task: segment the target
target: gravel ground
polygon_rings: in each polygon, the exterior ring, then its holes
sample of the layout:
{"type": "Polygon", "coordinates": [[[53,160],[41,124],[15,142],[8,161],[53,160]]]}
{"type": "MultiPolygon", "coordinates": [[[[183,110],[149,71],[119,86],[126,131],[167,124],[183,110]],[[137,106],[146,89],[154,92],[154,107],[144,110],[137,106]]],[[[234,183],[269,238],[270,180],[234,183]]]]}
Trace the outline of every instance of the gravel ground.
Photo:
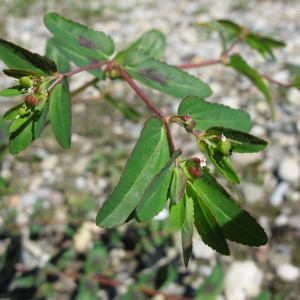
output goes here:
{"type": "MultiPolygon", "coordinates": [[[[249,81],[219,66],[190,71],[210,84],[214,92],[210,100],[243,109],[250,113],[254,122],[253,134],[269,140],[270,145],[264,152],[250,155],[234,155],[233,160],[242,177],[240,191],[245,199],[245,205],[250,212],[257,217],[268,233],[270,240],[269,244],[258,249],[252,249],[232,245],[233,255],[228,258],[220,257],[195,237],[193,258],[186,272],[199,276],[195,281],[200,283],[217,261],[221,261],[226,270],[223,299],[253,299],[266,287],[286,299],[299,299],[300,261],[300,148],[299,136],[300,130],[300,92],[294,88],[287,90],[271,84],[270,89],[275,104],[276,120],[271,120],[267,104],[249,81]]],[[[264,62],[250,51],[245,53],[250,64],[262,72],[284,82],[290,81],[289,74],[284,68],[285,63],[300,64],[300,1],[189,1],[155,0],[99,1],[37,1],[7,1],[1,0],[1,36],[36,52],[43,53],[46,39],[50,35],[42,24],[42,14],[48,11],[55,11],[67,17],[89,25],[108,34],[115,40],[117,48],[121,49],[147,30],[157,28],[166,34],[168,45],[164,60],[174,64],[192,60],[203,60],[217,58],[220,50],[217,35],[207,36],[192,24],[223,18],[230,19],[264,34],[268,34],[287,43],[286,48],[275,52],[277,60],[264,62]]],[[[33,207],[39,199],[44,199],[44,205],[53,211],[55,220],[62,222],[70,217],[68,205],[72,205],[81,198],[93,197],[95,207],[103,202],[117,181],[122,168],[145,119],[141,117],[139,124],[123,119],[118,112],[106,114],[110,105],[94,103],[86,104],[79,103],[73,107],[73,148],[69,151],[60,149],[47,129],[44,137],[17,157],[7,155],[2,162],[1,176],[10,182],[10,191],[2,197],[1,204],[5,209],[13,207],[17,209],[17,224],[29,224],[33,214],[33,207]]],[[[29,269],[30,265],[47,261],[55,251],[57,244],[46,238],[35,241],[30,238],[28,228],[22,228],[24,253],[22,265],[29,269]],[[35,260],[26,256],[30,249],[40,249],[35,260]]],[[[93,224],[94,213],[89,213],[73,241],[76,251],[85,253],[95,233],[100,234],[93,224]]],[[[115,97],[125,95],[129,103],[136,100],[135,96],[120,83],[114,83],[112,92],[115,97]]],[[[163,109],[175,110],[179,102],[165,96],[163,109]]],[[[194,144],[185,141],[186,153],[193,155],[197,154],[194,144]]],[[[6,99],[0,98],[0,113],[9,107],[6,99]]],[[[76,78],[70,83],[73,87],[89,79],[76,78]]],[[[115,264],[120,266],[119,274],[123,273],[121,256],[113,252],[115,257],[120,257],[115,264]]],[[[0,89],[11,82],[1,75],[0,89]]],[[[7,246],[7,241],[0,238],[0,254],[7,246]]],[[[136,107],[142,114],[148,114],[143,105],[136,107]]],[[[98,92],[92,90],[86,95],[97,98],[98,92]]],[[[53,232],[58,229],[52,224],[48,230],[53,232]]],[[[0,224],[7,217],[0,214],[0,224]]],[[[170,292],[177,293],[176,285],[170,292]]],[[[178,285],[178,294],[182,291],[178,285]]]]}

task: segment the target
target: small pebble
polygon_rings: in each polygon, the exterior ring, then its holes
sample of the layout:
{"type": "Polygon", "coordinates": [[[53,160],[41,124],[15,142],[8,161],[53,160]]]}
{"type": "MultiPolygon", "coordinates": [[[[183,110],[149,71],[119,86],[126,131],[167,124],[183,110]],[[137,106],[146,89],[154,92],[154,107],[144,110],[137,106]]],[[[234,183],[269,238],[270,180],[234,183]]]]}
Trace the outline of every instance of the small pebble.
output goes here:
{"type": "Polygon", "coordinates": [[[271,195],[269,201],[272,206],[279,206],[283,203],[284,197],[286,194],[289,188],[289,183],[285,181],[279,183],[271,195]]]}
{"type": "Polygon", "coordinates": [[[276,275],[282,280],[288,282],[290,282],[298,280],[300,276],[300,269],[297,267],[293,265],[287,263],[279,265],[276,269],[276,275]]]}
{"type": "Polygon", "coordinates": [[[278,170],[279,177],[283,180],[285,180],[291,182],[299,182],[300,178],[300,168],[299,164],[297,160],[292,158],[285,158],[280,162],[278,170]]]}

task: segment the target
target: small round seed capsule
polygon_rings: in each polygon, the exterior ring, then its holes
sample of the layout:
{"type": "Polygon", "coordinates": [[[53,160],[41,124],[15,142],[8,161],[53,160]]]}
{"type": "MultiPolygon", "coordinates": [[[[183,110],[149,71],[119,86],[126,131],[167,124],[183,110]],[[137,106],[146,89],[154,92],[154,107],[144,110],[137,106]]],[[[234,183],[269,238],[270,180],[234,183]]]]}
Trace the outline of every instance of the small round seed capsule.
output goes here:
{"type": "Polygon", "coordinates": [[[226,155],[230,152],[231,146],[231,145],[230,141],[226,140],[225,141],[221,141],[217,143],[217,148],[222,154],[226,155]]]}
{"type": "Polygon", "coordinates": [[[38,99],[33,95],[27,95],[25,98],[25,103],[27,107],[32,108],[36,106],[38,101],[38,99]]]}
{"type": "Polygon", "coordinates": [[[29,76],[24,76],[20,78],[19,77],[19,82],[21,86],[25,88],[29,88],[31,86],[32,82],[29,76]]]}
{"type": "Polygon", "coordinates": [[[21,117],[27,114],[27,110],[23,107],[21,107],[18,111],[18,113],[21,117]]]}
{"type": "Polygon", "coordinates": [[[196,168],[195,166],[191,166],[188,168],[190,172],[195,179],[199,178],[201,176],[202,172],[201,168],[196,168]]]}

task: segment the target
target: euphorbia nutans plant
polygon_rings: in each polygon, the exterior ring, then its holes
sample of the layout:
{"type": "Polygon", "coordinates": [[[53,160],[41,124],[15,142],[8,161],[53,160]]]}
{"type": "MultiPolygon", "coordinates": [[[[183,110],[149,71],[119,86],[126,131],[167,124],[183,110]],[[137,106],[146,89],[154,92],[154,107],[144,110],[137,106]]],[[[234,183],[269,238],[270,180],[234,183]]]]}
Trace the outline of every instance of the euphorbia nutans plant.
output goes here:
{"type": "Polygon", "coordinates": [[[47,13],[44,17],[44,24],[53,35],[47,42],[47,56],[36,54],[5,40],[0,40],[0,57],[7,66],[3,73],[17,79],[17,84],[0,92],[0,95],[8,97],[22,95],[22,101],[4,114],[3,119],[11,121],[9,150],[12,154],[16,154],[28,147],[33,141],[41,136],[46,120],[50,119],[53,131],[59,144],[65,148],[71,148],[71,94],[68,82],[73,75],[87,71],[95,77],[91,84],[106,79],[121,80],[128,84],[154,114],[147,120],[116,188],[112,192],[99,210],[96,219],[96,224],[101,227],[108,228],[119,226],[134,219],[139,222],[145,222],[156,216],[164,207],[169,206],[171,220],[175,228],[181,231],[184,262],[188,264],[192,249],[193,228],[195,227],[205,243],[222,254],[230,255],[227,240],[257,247],[267,242],[267,236],[262,227],[233,199],[212,174],[211,164],[232,186],[241,182],[230,158],[236,152],[243,153],[256,152],[265,149],[267,142],[250,134],[252,123],[250,116],[247,112],[205,100],[213,93],[209,85],[184,71],[184,69],[220,64],[233,69],[249,78],[269,103],[271,115],[274,116],[273,103],[264,78],[271,78],[260,74],[248,64],[242,56],[233,52],[236,45],[243,43],[251,47],[264,57],[275,59],[273,50],[284,46],[283,42],[259,35],[237,24],[227,20],[220,20],[203,24],[196,24],[200,29],[207,28],[219,32],[223,48],[219,58],[201,63],[189,63],[173,66],[161,61],[166,45],[166,38],[160,30],[149,30],[127,48],[120,51],[115,50],[114,41],[104,33],[66,19],[56,13],[47,13]],[[183,158],[180,142],[175,140],[171,130],[171,126],[180,126],[195,138],[195,152],[200,145],[203,154],[198,158],[183,158]],[[174,101],[179,101],[177,115],[171,115],[154,104],[137,82],[174,97],[174,101]],[[77,67],[71,71],[70,62],[74,63],[77,67]]]}

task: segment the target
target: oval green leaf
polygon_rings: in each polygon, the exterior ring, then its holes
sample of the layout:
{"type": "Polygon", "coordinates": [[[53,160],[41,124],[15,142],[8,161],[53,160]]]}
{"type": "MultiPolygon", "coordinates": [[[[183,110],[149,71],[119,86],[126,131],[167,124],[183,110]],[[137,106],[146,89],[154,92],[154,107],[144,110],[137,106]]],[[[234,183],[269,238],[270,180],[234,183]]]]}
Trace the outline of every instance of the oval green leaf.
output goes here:
{"type": "Polygon", "coordinates": [[[164,125],[160,119],[155,117],[148,120],[134,149],[124,171],[116,188],[104,203],[97,214],[96,223],[99,227],[109,228],[123,224],[131,214],[138,204],[146,190],[155,177],[170,159],[170,149],[168,139],[164,125]]]}
{"type": "Polygon", "coordinates": [[[53,131],[56,137],[59,144],[63,147],[67,149],[71,147],[71,99],[67,79],[64,77],[61,83],[57,84],[51,93],[50,98],[50,117],[53,131]]]}
{"type": "Polygon", "coordinates": [[[110,56],[114,53],[114,45],[113,40],[102,32],[94,30],[81,24],[66,19],[56,13],[52,12],[44,15],[44,23],[48,30],[59,40],[59,44],[64,46],[65,50],[68,46],[70,50],[68,54],[73,54],[68,57],[77,64],[78,63],[72,59],[75,57],[86,57],[90,60],[90,64],[96,61],[104,61],[108,60],[110,56]]]}
{"type": "Polygon", "coordinates": [[[178,108],[178,115],[187,115],[189,114],[192,119],[196,121],[196,125],[195,128],[199,130],[205,130],[211,127],[216,126],[222,126],[226,127],[245,131],[249,131],[252,127],[252,122],[248,113],[244,111],[231,108],[227,106],[221,104],[211,103],[197,97],[188,97],[181,102],[178,108]]]}
{"type": "Polygon", "coordinates": [[[123,68],[129,73],[131,77],[152,88],[173,96],[179,98],[184,98],[189,95],[193,95],[204,98],[212,94],[210,87],[199,79],[181,70],[174,66],[169,65],[153,58],[146,53],[140,50],[132,50],[125,56],[123,68]]]}

